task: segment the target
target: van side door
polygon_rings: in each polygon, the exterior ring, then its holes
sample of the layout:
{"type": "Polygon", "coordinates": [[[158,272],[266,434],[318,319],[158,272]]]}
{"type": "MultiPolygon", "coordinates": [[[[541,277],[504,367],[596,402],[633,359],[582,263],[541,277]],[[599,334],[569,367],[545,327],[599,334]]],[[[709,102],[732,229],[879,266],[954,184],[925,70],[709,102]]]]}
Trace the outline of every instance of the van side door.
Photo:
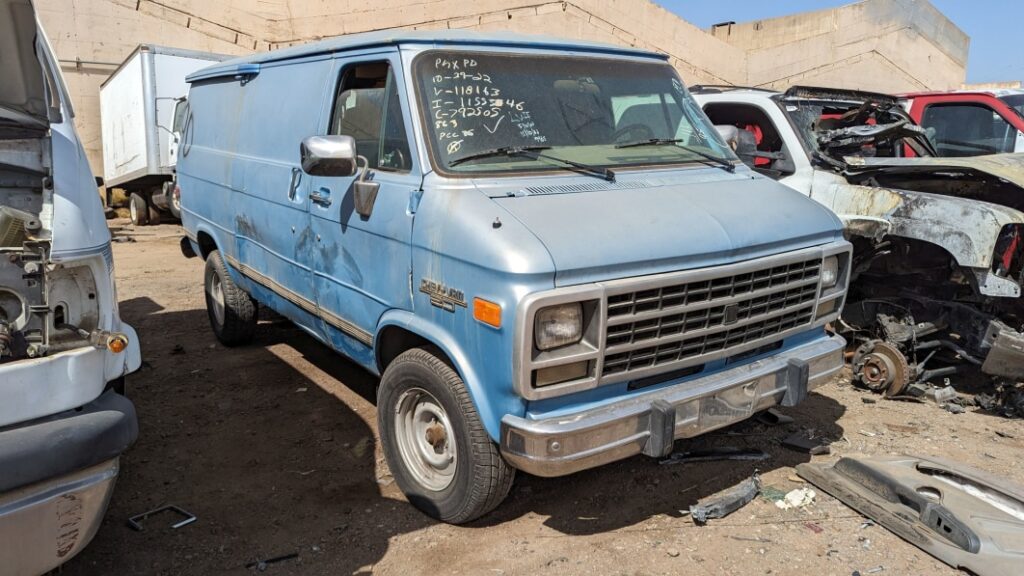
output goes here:
{"type": "Polygon", "coordinates": [[[242,78],[244,95],[239,111],[238,131],[223,138],[234,140],[224,147],[238,152],[231,158],[233,185],[232,205],[224,207],[223,224],[234,228],[237,261],[228,262],[257,286],[252,296],[303,327],[320,334],[311,273],[305,254],[313,244],[309,221],[308,175],[302,173],[300,166],[300,145],[304,138],[315,132],[321,124],[321,107],[332,67],[331,57],[326,56],[318,59],[262,65],[258,73],[249,78],[242,78]]]}
{"type": "Polygon", "coordinates": [[[321,134],[351,136],[356,142],[358,168],[355,175],[343,177],[316,176],[310,180],[311,259],[317,303],[325,334],[335,347],[357,359],[367,354],[378,319],[389,308],[411,309],[410,268],[413,212],[409,209],[421,186],[422,174],[413,146],[408,100],[398,50],[392,49],[359,55],[339,57],[333,79],[336,83],[321,134]]]}

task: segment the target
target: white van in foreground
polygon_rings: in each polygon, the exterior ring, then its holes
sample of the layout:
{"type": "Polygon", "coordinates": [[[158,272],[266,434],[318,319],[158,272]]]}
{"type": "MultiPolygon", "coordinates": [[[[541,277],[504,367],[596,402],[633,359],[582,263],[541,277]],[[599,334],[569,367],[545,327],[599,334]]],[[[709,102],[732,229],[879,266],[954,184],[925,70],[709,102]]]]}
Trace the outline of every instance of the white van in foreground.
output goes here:
{"type": "Polygon", "coordinates": [[[55,58],[38,23],[31,0],[0,0],[0,571],[5,575],[40,574],[62,564],[81,550],[93,537],[105,512],[118,471],[118,457],[138,436],[134,405],[122,395],[124,375],[137,369],[141,361],[136,333],[118,317],[110,239],[94,179],[73,125],[73,110],[55,58]]]}

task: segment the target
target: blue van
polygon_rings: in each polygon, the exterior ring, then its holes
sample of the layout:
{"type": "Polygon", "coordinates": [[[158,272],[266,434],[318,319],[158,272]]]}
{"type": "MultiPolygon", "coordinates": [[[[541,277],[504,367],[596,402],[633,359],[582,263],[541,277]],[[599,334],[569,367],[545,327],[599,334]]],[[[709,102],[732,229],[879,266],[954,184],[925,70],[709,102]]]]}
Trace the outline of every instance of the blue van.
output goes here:
{"type": "Polygon", "coordinates": [[[729,425],[776,405],[792,406],[842,368],[844,340],[824,330],[843,306],[851,256],[838,219],[820,204],[744,167],[709,123],[664,55],[616,46],[511,34],[391,31],[348,36],[221,63],[191,74],[187,124],[178,166],[186,254],[204,257],[206,300],[213,331],[226,346],[251,341],[260,304],[288,318],[309,334],[378,375],[378,428],[389,468],[410,502],[437,519],[466,523],[494,508],[507,495],[516,469],[542,476],[564,475],[638,454],[665,456],[675,441],[729,425]]]}

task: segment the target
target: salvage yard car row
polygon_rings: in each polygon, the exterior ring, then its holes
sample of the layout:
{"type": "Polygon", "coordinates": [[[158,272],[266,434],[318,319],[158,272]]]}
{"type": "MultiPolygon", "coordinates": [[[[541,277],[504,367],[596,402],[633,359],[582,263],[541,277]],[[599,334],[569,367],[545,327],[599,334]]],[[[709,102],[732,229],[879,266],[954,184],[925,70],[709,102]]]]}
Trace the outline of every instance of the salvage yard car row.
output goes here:
{"type": "MultiPolygon", "coordinates": [[[[410,503],[437,520],[464,524],[491,512],[507,496],[517,470],[540,476],[561,476],[637,455],[667,457],[675,441],[729,426],[776,406],[794,406],[840,372],[848,347],[858,382],[897,397],[959,372],[962,362],[1012,382],[1024,375],[1020,288],[1024,274],[1023,159],[1015,155],[936,159],[935,130],[917,125],[897,98],[872,93],[797,87],[784,93],[729,87],[686,87],[662,54],[610,45],[496,33],[386,32],[355,35],[219,62],[188,74],[189,98],[175,109],[176,183],[173,193],[185,232],[182,253],[205,260],[204,289],[210,325],[222,345],[243,347],[253,339],[260,307],[267,307],[377,376],[378,431],[389,469],[410,503]]],[[[23,100],[0,100],[0,240],[7,259],[0,270],[0,441],[0,536],[15,538],[30,514],[62,516],[49,483],[46,503],[3,513],[35,483],[98,478],[63,489],[89,505],[74,536],[41,520],[14,573],[36,573],[63,563],[92,537],[110,495],[120,453],[135,439],[135,416],[121,383],[141,363],[136,335],[117,316],[109,241],[91,176],[71,124],[71,106],[28,1],[5,0],[24,16],[5,23],[25,54],[3,77],[23,79],[23,100]],[[45,446],[23,442],[33,431],[73,425],[94,413],[109,416],[102,442],[84,436],[66,449],[100,454],[89,461],[69,454],[58,469],[42,465],[45,446]]],[[[916,498],[923,522],[938,519],[989,542],[987,528],[916,498]]],[[[1003,522],[1007,505],[982,501],[1003,522]]]]}

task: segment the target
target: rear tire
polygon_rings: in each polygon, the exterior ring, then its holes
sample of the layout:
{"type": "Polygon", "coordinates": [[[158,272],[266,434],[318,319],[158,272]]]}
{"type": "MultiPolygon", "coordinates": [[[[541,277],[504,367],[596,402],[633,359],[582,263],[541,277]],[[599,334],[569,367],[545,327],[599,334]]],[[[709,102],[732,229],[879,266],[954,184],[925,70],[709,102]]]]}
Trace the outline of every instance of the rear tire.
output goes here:
{"type": "Polygon", "coordinates": [[[207,310],[211,325],[217,339],[226,346],[236,346],[250,343],[254,337],[258,316],[258,304],[252,297],[233,282],[218,251],[214,250],[208,255],[205,266],[204,281],[207,310]]]}
{"type": "Polygon", "coordinates": [[[431,517],[453,524],[469,522],[491,511],[505,499],[513,482],[515,471],[503,458],[482,424],[464,382],[454,369],[429,350],[417,348],[402,353],[385,370],[378,392],[378,425],[385,457],[396,482],[413,505],[431,517]]]}
{"type": "Polygon", "coordinates": [[[134,226],[143,226],[149,223],[150,209],[148,203],[144,197],[137,193],[131,192],[129,199],[129,208],[130,220],[134,226]]]}
{"type": "Polygon", "coordinates": [[[149,202],[148,207],[148,221],[149,225],[159,225],[161,222],[161,213],[157,207],[151,202],[149,202]]]}
{"type": "Polygon", "coordinates": [[[168,210],[174,218],[180,221],[181,219],[181,213],[180,198],[175,197],[174,192],[176,185],[174,181],[170,181],[165,183],[163,188],[163,192],[167,198],[168,210]]]}

